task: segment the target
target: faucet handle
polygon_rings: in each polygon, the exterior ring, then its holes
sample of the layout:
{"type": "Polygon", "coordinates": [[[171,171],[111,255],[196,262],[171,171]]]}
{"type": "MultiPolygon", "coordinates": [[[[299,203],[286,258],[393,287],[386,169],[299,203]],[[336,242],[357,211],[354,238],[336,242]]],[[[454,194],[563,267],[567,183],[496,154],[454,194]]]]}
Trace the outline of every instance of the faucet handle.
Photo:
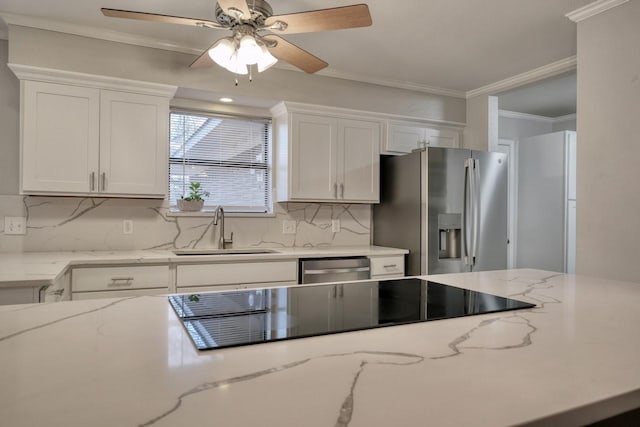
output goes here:
{"type": "Polygon", "coordinates": [[[231,232],[230,237],[229,239],[224,238],[224,240],[223,238],[225,244],[232,244],[233,242],[233,232],[231,232]]]}

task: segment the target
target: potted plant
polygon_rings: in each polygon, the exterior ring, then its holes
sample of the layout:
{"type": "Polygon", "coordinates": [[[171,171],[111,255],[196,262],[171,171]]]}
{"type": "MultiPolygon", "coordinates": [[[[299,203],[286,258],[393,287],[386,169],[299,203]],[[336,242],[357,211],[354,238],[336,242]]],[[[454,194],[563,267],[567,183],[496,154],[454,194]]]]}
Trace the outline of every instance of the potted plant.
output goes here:
{"type": "Polygon", "coordinates": [[[204,203],[204,197],[208,197],[210,194],[209,192],[203,190],[200,182],[191,182],[189,186],[189,195],[185,198],[183,194],[180,199],[177,200],[177,206],[180,211],[196,212],[202,210],[204,203]]]}

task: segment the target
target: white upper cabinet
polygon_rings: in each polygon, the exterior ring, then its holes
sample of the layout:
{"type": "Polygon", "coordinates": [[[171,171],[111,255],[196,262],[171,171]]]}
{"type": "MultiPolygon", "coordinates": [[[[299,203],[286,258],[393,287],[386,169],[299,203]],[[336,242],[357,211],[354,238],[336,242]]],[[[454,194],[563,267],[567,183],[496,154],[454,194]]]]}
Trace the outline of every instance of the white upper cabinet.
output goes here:
{"type": "Polygon", "coordinates": [[[289,167],[291,171],[290,182],[290,198],[295,199],[300,199],[330,201],[336,199],[337,189],[336,173],[338,149],[338,132],[337,119],[326,117],[302,114],[292,114],[291,125],[292,142],[290,146],[291,160],[289,167]]]}
{"type": "Polygon", "coordinates": [[[362,120],[355,118],[346,118],[324,111],[315,114],[278,110],[274,115],[275,143],[277,154],[276,176],[277,190],[277,198],[279,202],[290,201],[362,203],[377,203],[379,199],[379,150],[382,132],[382,122],[374,120],[362,120]]]}
{"type": "Polygon", "coordinates": [[[100,186],[101,192],[113,194],[156,195],[164,198],[167,187],[169,100],[161,97],[103,90],[100,96],[100,186]]]}
{"type": "Polygon", "coordinates": [[[391,121],[388,126],[388,131],[386,140],[382,150],[382,154],[404,154],[425,146],[455,148],[459,148],[460,144],[460,130],[451,128],[429,127],[419,123],[401,122],[395,122],[391,121]]]}
{"type": "Polygon", "coordinates": [[[95,184],[99,153],[99,113],[100,93],[99,89],[26,81],[23,86],[22,111],[22,191],[27,194],[36,192],[88,193],[91,187],[91,181],[95,184]]]}
{"type": "Polygon", "coordinates": [[[337,158],[338,162],[338,196],[340,200],[375,202],[379,201],[379,154],[381,127],[381,123],[357,120],[339,120],[338,125],[338,143],[339,150],[337,158]]]}
{"type": "Polygon", "coordinates": [[[169,101],[176,87],[97,76],[9,64],[21,82],[21,194],[138,197],[164,198],[167,190],[169,101]]]}

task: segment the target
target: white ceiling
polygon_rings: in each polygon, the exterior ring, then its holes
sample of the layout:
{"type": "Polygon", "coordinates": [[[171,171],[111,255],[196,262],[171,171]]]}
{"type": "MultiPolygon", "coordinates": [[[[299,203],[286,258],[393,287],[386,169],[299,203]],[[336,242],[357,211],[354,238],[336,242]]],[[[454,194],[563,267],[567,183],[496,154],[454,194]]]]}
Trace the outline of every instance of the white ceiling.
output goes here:
{"type": "MultiPolygon", "coordinates": [[[[373,22],[372,27],[319,33],[291,35],[286,38],[330,63],[326,73],[371,81],[401,82],[418,86],[468,91],[576,54],[576,26],[563,15],[594,0],[365,0],[369,4],[373,22]]],[[[227,31],[102,17],[99,8],[104,7],[209,19],[213,19],[214,1],[210,0],[0,0],[0,12],[25,15],[102,29],[149,37],[184,47],[204,50],[217,39],[227,35],[227,31]]],[[[270,0],[275,14],[281,14],[353,4],[362,0],[270,0]]]]}
{"type": "Polygon", "coordinates": [[[554,118],[576,113],[577,103],[577,88],[576,73],[572,72],[567,74],[551,78],[529,85],[521,87],[499,94],[498,97],[499,108],[502,110],[512,111],[554,118]]]}

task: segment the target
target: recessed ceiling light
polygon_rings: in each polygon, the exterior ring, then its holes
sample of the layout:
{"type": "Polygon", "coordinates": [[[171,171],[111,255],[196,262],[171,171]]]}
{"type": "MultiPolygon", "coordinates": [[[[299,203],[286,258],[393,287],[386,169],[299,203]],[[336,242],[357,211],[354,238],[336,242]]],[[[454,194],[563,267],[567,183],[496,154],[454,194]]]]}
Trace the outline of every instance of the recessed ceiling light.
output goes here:
{"type": "Polygon", "coordinates": [[[233,102],[233,99],[228,97],[223,97],[218,100],[225,103],[229,103],[233,102]]]}

